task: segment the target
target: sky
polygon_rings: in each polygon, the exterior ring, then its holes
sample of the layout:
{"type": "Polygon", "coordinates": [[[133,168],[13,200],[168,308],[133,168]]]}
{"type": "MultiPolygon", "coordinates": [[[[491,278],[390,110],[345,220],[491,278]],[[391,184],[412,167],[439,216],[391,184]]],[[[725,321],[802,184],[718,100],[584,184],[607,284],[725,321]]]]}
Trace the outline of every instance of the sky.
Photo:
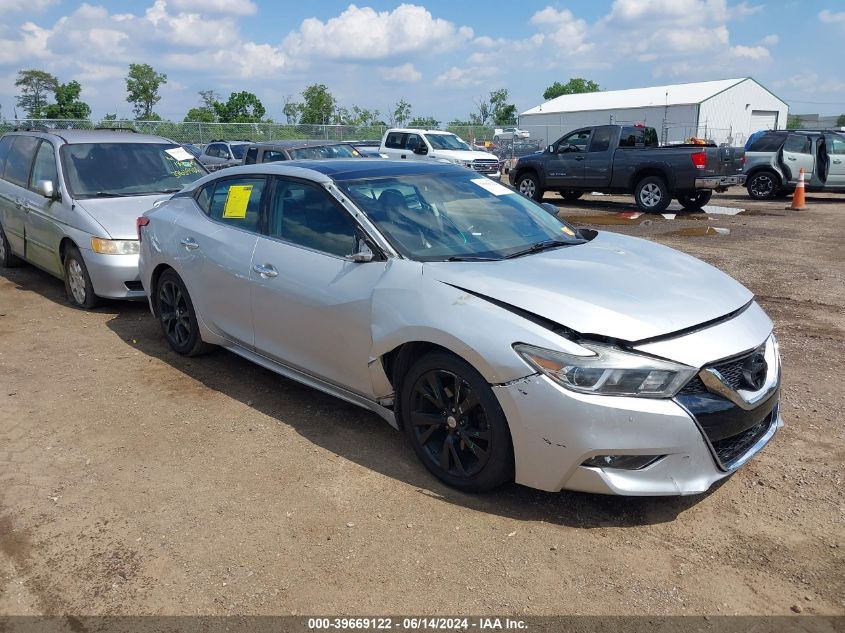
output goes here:
{"type": "Polygon", "coordinates": [[[132,107],[125,100],[125,78],[129,63],[147,63],[169,77],[155,111],[166,119],[182,120],[187,110],[199,104],[198,90],[212,89],[225,98],[232,92],[244,90],[257,94],[272,119],[285,122],[281,110],[286,99],[297,100],[302,89],[313,83],[324,83],[343,107],[355,105],[384,112],[402,98],[412,104],[413,114],[442,120],[466,119],[477,101],[494,89],[505,88],[520,112],[540,104],[546,86],[575,76],[595,80],[604,90],[751,76],[790,104],[790,113],[845,114],[845,66],[842,62],[845,37],[845,0],[577,0],[542,2],[505,0],[410,0],[406,2],[316,0],[114,0],[83,2],[64,0],[0,0],[0,115],[12,119],[17,91],[14,84],[18,70],[36,68],[52,72],[62,82],[78,80],[95,118],[111,112],[131,119],[132,107]]]}

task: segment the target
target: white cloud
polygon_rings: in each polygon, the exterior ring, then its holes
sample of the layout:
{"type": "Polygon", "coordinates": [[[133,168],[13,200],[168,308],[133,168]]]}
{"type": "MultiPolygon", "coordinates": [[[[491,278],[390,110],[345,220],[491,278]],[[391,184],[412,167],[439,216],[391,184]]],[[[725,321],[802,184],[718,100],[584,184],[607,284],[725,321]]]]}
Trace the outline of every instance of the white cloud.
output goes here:
{"type": "Polygon", "coordinates": [[[837,24],[841,26],[845,26],[845,11],[841,12],[834,13],[826,9],[821,11],[818,15],[819,20],[824,23],[829,24],[837,24]]]}
{"type": "Polygon", "coordinates": [[[559,11],[549,6],[537,12],[530,18],[529,23],[537,28],[547,39],[555,44],[559,51],[569,55],[583,53],[591,49],[593,45],[586,41],[587,35],[587,23],[582,19],[576,19],[572,12],[566,9],[559,11]]]}
{"type": "Polygon", "coordinates": [[[49,31],[38,26],[31,22],[26,22],[19,27],[17,37],[12,36],[9,29],[0,26],[0,65],[27,64],[36,59],[42,59],[48,56],[47,40],[49,36],[49,31]]]}
{"type": "Polygon", "coordinates": [[[733,57],[755,60],[766,60],[770,59],[770,54],[767,48],[763,46],[757,46],[751,47],[740,45],[731,47],[730,52],[733,57]]]}
{"type": "Polygon", "coordinates": [[[845,92],[845,81],[837,79],[823,78],[814,72],[804,72],[787,78],[774,81],[773,86],[778,89],[783,88],[794,90],[805,95],[820,94],[841,93],[845,92]]]}
{"type": "Polygon", "coordinates": [[[475,87],[481,85],[496,73],[496,69],[485,66],[480,66],[460,67],[454,66],[449,69],[435,78],[434,84],[438,86],[463,87],[475,87]]]}
{"type": "Polygon", "coordinates": [[[774,46],[778,44],[780,40],[779,36],[776,34],[771,34],[764,37],[760,42],[763,46],[774,46]]]}
{"type": "Polygon", "coordinates": [[[352,4],[338,16],[323,22],[316,18],[309,18],[303,21],[299,29],[291,33],[285,38],[283,46],[285,51],[292,56],[338,59],[346,61],[383,59],[399,55],[423,51],[440,52],[454,48],[473,37],[472,29],[465,26],[457,27],[452,22],[439,18],[434,18],[424,7],[410,4],[402,4],[392,11],[378,12],[368,7],[360,8],[352,4]]]}
{"type": "Polygon", "coordinates": [[[203,13],[219,13],[243,16],[256,14],[257,10],[257,5],[251,0],[168,0],[175,10],[179,11],[203,13]]]}
{"type": "Polygon", "coordinates": [[[419,82],[422,78],[422,74],[410,62],[402,65],[390,67],[383,67],[379,68],[379,73],[382,78],[387,81],[406,83],[412,83],[419,82]]]}
{"type": "Polygon", "coordinates": [[[59,0],[0,0],[0,13],[15,12],[40,13],[49,7],[56,4],[59,0]]]}

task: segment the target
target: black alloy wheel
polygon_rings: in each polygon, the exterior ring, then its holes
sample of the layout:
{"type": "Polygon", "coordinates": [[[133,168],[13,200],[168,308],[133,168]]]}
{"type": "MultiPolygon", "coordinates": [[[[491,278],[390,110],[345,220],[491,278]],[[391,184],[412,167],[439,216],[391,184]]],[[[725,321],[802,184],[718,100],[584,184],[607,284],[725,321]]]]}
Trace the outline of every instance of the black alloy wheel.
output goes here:
{"type": "Polygon", "coordinates": [[[168,343],[173,350],[182,355],[194,356],[212,350],[213,346],[204,343],[201,338],[193,305],[184,283],[174,270],[166,270],[158,280],[155,297],[156,301],[156,313],[159,319],[162,331],[168,343]]]}
{"type": "Polygon", "coordinates": [[[780,188],[776,180],[774,173],[767,171],[755,173],[748,181],[746,187],[750,197],[759,200],[771,200],[777,197],[780,188]]]}
{"type": "Polygon", "coordinates": [[[462,490],[478,492],[495,488],[513,477],[513,458],[511,441],[505,418],[490,387],[476,371],[462,360],[445,353],[434,353],[423,358],[414,365],[403,383],[402,394],[402,415],[405,429],[418,456],[432,473],[445,482],[462,490]]]}

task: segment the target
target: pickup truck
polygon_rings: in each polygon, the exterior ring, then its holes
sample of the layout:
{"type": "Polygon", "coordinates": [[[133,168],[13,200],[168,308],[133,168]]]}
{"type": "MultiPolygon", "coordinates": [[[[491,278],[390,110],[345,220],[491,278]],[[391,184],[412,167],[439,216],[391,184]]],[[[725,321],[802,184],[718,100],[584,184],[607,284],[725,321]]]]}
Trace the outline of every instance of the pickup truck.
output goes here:
{"type": "Polygon", "coordinates": [[[454,134],[446,131],[404,128],[402,129],[389,129],[384,135],[378,152],[394,159],[423,160],[437,160],[443,162],[449,162],[466,167],[499,182],[501,176],[498,157],[485,151],[473,150],[465,141],[454,134]]]}
{"type": "Polygon", "coordinates": [[[577,129],[565,135],[543,151],[520,158],[509,173],[509,181],[521,194],[539,201],[547,190],[558,191],[565,200],[576,200],[585,192],[632,193],[640,211],[657,213],[664,212],[674,197],[686,208],[699,209],[707,204],[714,190],[723,191],[730,186],[745,184],[738,148],[693,144],[659,146],[656,129],[642,126],[603,125],[577,129]]]}

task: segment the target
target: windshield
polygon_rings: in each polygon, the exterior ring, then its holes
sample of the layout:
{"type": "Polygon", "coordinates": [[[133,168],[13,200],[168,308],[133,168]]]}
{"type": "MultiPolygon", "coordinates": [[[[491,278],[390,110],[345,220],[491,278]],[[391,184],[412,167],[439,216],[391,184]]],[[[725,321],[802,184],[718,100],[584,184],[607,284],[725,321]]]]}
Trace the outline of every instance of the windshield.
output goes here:
{"type": "Polygon", "coordinates": [[[291,158],[298,159],[316,159],[339,158],[354,158],[360,154],[349,145],[338,144],[336,145],[316,146],[290,150],[291,158]]]}
{"type": "Polygon", "coordinates": [[[454,134],[426,134],[425,137],[434,149],[447,150],[470,150],[470,146],[454,134]]]}
{"type": "Polygon", "coordinates": [[[243,160],[247,147],[246,143],[239,145],[230,145],[233,157],[238,160],[243,160]]]}
{"type": "Polygon", "coordinates": [[[66,181],[75,198],[114,196],[133,196],[177,191],[203,176],[207,173],[195,159],[183,148],[175,144],[139,143],[124,142],[120,143],[94,143],[66,144],[61,147],[62,163],[66,181]]]}
{"type": "Polygon", "coordinates": [[[524,251],[541,244],[543,248],[578,244],[583,242],[570,225],[550,214],[539,205],[502,185],[469,172],[462,174],[415,175],[341,182],[336,183],[370,218],[398,251],[408,258],[423,261],[497,259],[530,253],[524,251]]]}

